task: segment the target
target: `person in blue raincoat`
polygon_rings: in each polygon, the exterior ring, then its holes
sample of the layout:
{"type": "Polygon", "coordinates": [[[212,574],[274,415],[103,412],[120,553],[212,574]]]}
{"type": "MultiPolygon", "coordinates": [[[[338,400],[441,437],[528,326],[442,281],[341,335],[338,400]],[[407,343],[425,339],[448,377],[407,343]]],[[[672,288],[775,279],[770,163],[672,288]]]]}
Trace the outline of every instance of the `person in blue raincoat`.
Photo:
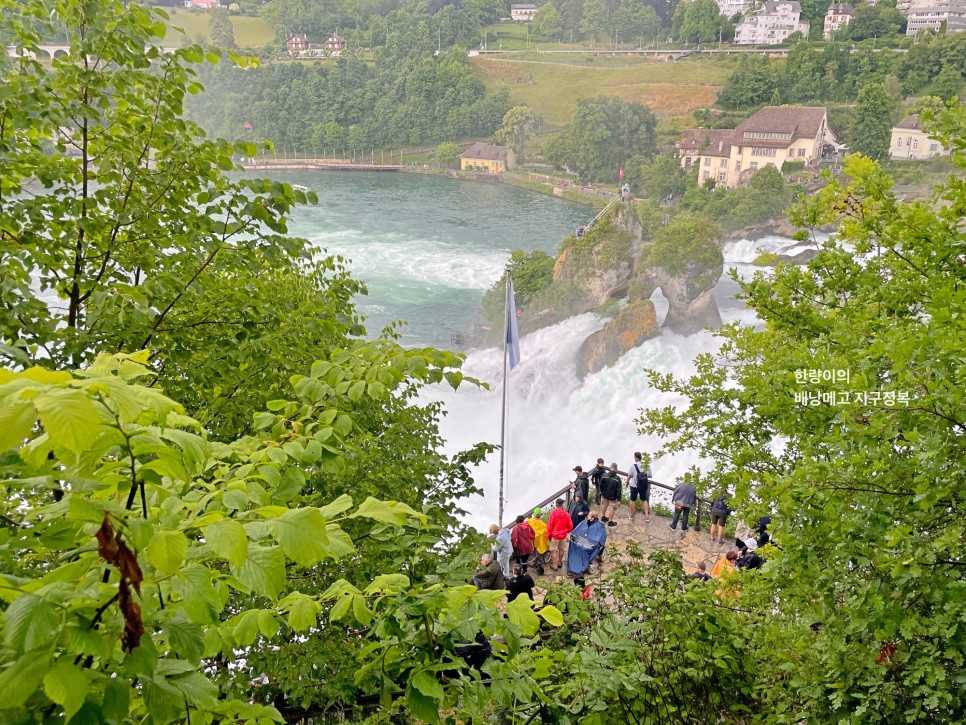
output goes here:
{"type": "Polygon", "coordinates": [[[568,556],[568,571],[575,576],[580,576],[584,574],[595,559],[599,557],[606,543],[607,535],[607,529],[602,522],[598,520],[596,512],[591,511],[585,521],[581,522],[571,535],[568,556]]]}
{"type": "Polygon", "coordinates": [[[509,577],[510,573],[510,560],[513,550],[511,539],[511,531],[509,527],[500,528],[497,524],[492,524],[489,529],[490,536],[494,538],[494,542],[492,548],[492,555],[499,563],[505,577],[509,577]]]}

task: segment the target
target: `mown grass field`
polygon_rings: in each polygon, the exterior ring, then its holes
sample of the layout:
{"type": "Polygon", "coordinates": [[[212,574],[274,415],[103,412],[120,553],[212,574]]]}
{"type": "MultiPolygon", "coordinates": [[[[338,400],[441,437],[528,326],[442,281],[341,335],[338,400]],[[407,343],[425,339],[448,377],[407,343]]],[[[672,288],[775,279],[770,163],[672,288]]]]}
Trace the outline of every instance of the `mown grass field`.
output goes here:
{"type": "MultiPolygon", "coordinates": [[[[175,8],[164,8],[169,16],[169,28],[164,43],[178,45],[184,37],[193,42],[200,39],[210,43],[211,33],[209,13],[175,8]],[[179,32],[174,28],[181,28],[183,32],[179,32]]],[[[234,30],[235,40],[238,47],[243,49],[263,47],[274,40],[274,32],[266,20],[260,17],[239,15],[230,17],[234,30]]]]}
{"type": "Polygon", "coordinates": [[[670,63],[638,57],[581,55],[577,56],[520,53],[498,57],[476,57],[472,61],[492,91],[508,88],[512,104],[527,104],[549,124],[564,125],[570,120],[579,99],[601,95],[614,95],[628,101],[643,103],[652,109],[659,119],[675,122],[688,116],[696,109],[713,105],[718,91],[733,69],[736,60],[731,57],[707,57],[689,58],[670,63]]]}

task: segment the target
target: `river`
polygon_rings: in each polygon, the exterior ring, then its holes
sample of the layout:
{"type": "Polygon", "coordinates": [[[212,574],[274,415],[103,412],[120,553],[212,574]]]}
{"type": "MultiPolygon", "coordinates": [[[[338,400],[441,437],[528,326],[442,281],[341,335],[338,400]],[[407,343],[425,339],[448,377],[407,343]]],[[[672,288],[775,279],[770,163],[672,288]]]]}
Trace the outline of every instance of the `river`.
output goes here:
{"type": "MultiPolygon", "coordinates": [[[[450,332],[466,328],[476,317],[482,294],[500,275],[512,248],[556,250],[562,237],[594,215],[589,208],[502,184],[459,181],[438,177],[400,174],[300,172],[274,175],[278,179],[315,188],[320,204],[295,210],[290,231],[350,260],[354,275],[367,283],[370,294],[359,303],[373,333],[392,320],[407,320],[401,340],[406,345],[450,346],[450,332]]],[[[626,470],[636,449],[652,454],[661,442],[638,434],[636,421],[642,408],[672,405],[682,402],[648,387],[643,368],[688,375],[696,355],[717,350],[718,342],[708,331],[685,337],[665,331],[624,356],[616,365],[578,382],[575,372],[575,354],[582,341],[605,321],[588,313],[526,336],[521,341],[521,364],[510,374],[506,483],[507,517],[544,499],[572,479],[573,466],[591,467],[598,455],[626,470]]],[[[424,400],[442,400],[448,413],[440,424],[449,454],[481,441],[500,442],[501,350],[470,351],[463,371],[491,383],[491,390],[435,388],[424,393],[424,400]]],[[[725,266],[749,277],[759,251],[797,251],[796,243],[780,236],[726,243],[725,266]]],[[[497,517],[498,453],[475,473],[485,494],[466,503],[467,522],[482,528],[497,517]]],[[[738,286],[725,275],[714,292],[724,321],[755,324],[755,315],[734,298],[738,286]]],[[[671,483],[692,465],[706,465],[693,454],[657,459],[652,466],[655,480],[671,483]]],[[[667,310],[664,300],[658,291],[653,298],[660,321],[667,310]]]]}

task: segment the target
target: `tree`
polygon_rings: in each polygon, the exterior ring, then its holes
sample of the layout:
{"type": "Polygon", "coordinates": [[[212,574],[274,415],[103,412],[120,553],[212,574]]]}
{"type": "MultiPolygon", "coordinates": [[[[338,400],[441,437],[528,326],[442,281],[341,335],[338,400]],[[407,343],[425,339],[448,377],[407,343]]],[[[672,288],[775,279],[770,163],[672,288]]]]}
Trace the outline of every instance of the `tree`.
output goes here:
{"type": "Polygon", "coordinates": [[[496,133],[497,142],[508,146],[514,151],[518,158],[522,158],[525,145],[533,138],[540,124],[540,118],[527,106],[515,106],[509,110],[503,118],[502,126],[496,133]]]}
{"type": "Polygon", "coordinates": [[[580,32],[592,41],[609,34],[609,12],[606,3],[602,0],[583,0],[583,6],[582,19],[580,23],[580,32]]]}
{"type": "Polygon", "coordinates": [[[438,163],[444,166],[459,166],[460,149],[458,145],[452,142],[445,142],[438,145],[435,152],[435,158],[438,163]]]}
{"type": "Polygon", "coordinates": [[[873,159],[883,159],[887,155],[891,137],[892,117],[894,109],[881,83],[870,83],[863,86],[858,98],[855,119],[849,130],[849,138],[850,150],[855,153],[861,153],[873,159]]]}
{"type": "Polygon", "coordinates": [[[731,25],[727,18],[721,14],[720,9],[715,0],[691,0],[684,8],[678,33],[678,39],[688,43],[711,43],[717,41],[720,33],[731,32],[731,25]]]}
{"type": "Polygon", "coordinates": [[[614,25],[620,30],[621,37],[636,38],[641,40],[654,37],[660,28],[660,19],[654,9],[640,0],[624,0],[613,16],[614,25]]]}
{"type": "Polygon", "coordinates": [[[553,4],[549,2],[538,8],[534,15],[530,26],[531,31],[534,35],[549,39],[558,37],[563,29],[563,20],[561,14],[553,4]]]}
{"type": "Polygon", "coordinates": [[[942,101],[947,102],[954,98],[963,98],[964,80],[962,71],[955,69],[951,66],[947,66],[937,75],[932,84],[932,88],[935,93],[942,101]]]}
{"type": "Polygon", "coordinates": [[[879,5],[863,5],[856,7],[851,22],[842,29],[846,31],[844,39],[850,39],[856,42],[869,39],[895,37],[905,33],[906,23],[906,17],[900,12],[894,8],[890,8],[879,5]]]}
{"type": "Polygon", "coordinates": [[[505,309],[507,274],[514,280],[514,289],[518,306],[525,307],[541,292],[549,287],[553,280],[553,270],[557,259],[541,250],[535,250],[528,252],[521,250],[512,250],[510,259],[502,276],[485,292],[481,305],[484,317],[499,328],[504,321],[505,309]]]}
{"type": "Polygon", "coordinates": [[[633,156],[651,157],[656,153],[655,122],[654,114],[644,105],[626,102],[615,97],[601,96],[596,98],[579,100],[572,120],[562,132],[548,143],[545,150],[545,156],[549,162],[559,167],[567,167],[586,179],[615,179],[620,165],[633,156]]]}
{"type": "Polygon", "coordinates": [[[638,158],[630,160],[627,165],[627,179],[635,193],[644,198],[659,202],[668,197],[681,197],[688,188],[687,177],[677,158],[664,154],[656,156],[651,162],[638,158]]]}
{"type": "Polygon", "coordinates": [[[209,13],[209,20],[211,28],[211,41],[214,46],[223,49],[232,49],[237,47],[234,34],[234,28],[227,11],[216,10],[209,13]]]}
{"type": "MultiPolygon", "coordinates": [[[[837,223],[837,233],[825,242],[811,236],[819,255],[805,266],[782,265],[741,285],[747,304],[757,312],[762,325],[723,327],[721,353],[699,357],[696,374],[686,381],[652,373],[650,383],[689,402],[684,407],[648,411],[642,421],[644,432],[668,438],[664,451],[695,450],[711,462],[706,477],[733,489],[747,519],[770,513],[780,550],[764,553],[770,559],[758,577],[741,578],[741,606],[767,615],[753,633],[760,654],[758,691],[764,708],[754,710],[771,722],[835,721],[869,705],[875,721],[933,722],[961,720],[966,712],[966,695],[958,682],[965,636],[954,622],[961,614],[966,520],[960,498],[966,399],[960,376],[964,327],[953,322],[966,312],[962,288],[960,211],[966,188],[952,179],[927,200],[902,203],[891,189],[892,180],[870,159],[854,155],[846,159],[845,174],[797,210],[793,218],[805,226],[802,241],[823,224],[837,223]],[[794,670],[796,686],[790,689],[784,671],[794,670]]],[[[955,150],[954,163],[964,168],[966,110],[946,110],[934,134],[955,150]]]]}

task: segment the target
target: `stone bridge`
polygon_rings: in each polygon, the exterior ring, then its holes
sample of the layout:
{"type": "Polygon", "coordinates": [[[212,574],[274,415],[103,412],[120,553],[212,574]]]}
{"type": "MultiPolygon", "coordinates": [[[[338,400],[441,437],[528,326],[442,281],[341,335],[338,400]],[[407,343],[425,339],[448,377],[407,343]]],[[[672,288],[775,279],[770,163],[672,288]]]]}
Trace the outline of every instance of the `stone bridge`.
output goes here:
{"type": "MultiPolygon", "coordinates": [[[[39,53],[39,60],[51,61],[55,58],[65,57],[69,55],[70,51],[70,44],[47,44],[36,46],[39,53]]],[[[28,57],[34,57],[38,54],[26,49],[22,50],[14,46],[6,46],[6,52],[9,57],[18,57],[22,54],[28,57]]],[[[178,48],[159,48],[164,53],[169,53],[174,52],[178,48]]]]}

